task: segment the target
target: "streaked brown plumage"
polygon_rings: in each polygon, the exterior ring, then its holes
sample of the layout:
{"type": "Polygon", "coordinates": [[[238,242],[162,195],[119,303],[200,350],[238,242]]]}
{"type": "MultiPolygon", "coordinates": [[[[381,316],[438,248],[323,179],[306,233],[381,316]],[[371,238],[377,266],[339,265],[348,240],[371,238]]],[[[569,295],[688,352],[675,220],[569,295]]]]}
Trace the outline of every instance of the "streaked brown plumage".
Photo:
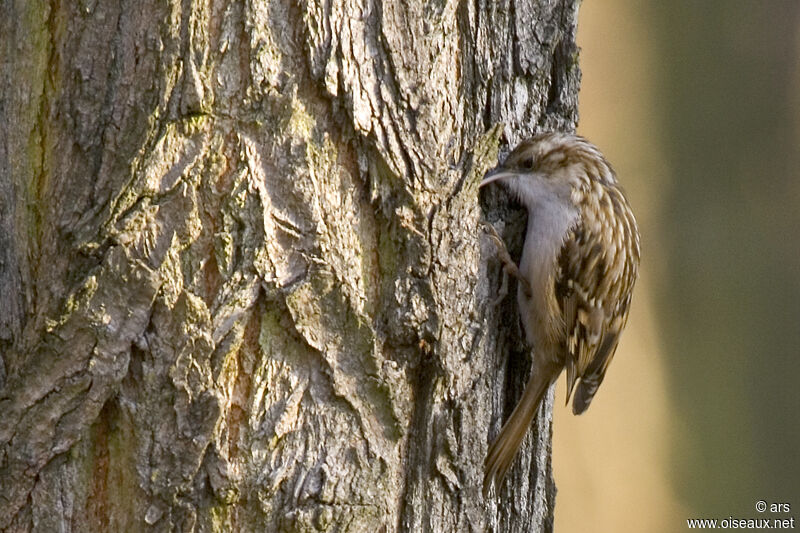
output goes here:
{"type": "Polygon", "coordinates": [[[518,404],[489,450],[485,462],[484,495],[494,483],[502,481],[547,390],[565,368],[567,372],[567,402],[574,389],[573,413],[580,414],[587,409],[599,386],[612,359],[627,319],[633,286],[637,276],[640,252],[638,227],[627,200],[618,185],[614,171],[597,148],[580,136],[547,132],[518,145],[500,166],[486,176],[480,187],[498,180],[528,209],[528,222],[519,271],[530,287],[530,292],[518,288],[517,300],[527,340],[533,349],[531,376],[518,404]]]}

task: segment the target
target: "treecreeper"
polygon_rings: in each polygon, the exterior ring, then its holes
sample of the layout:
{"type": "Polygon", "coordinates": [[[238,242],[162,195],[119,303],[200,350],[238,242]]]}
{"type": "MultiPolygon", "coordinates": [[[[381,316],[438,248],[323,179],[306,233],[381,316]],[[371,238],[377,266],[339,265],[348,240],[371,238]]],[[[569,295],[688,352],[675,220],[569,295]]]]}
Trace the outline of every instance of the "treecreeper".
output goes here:
{"type": "MultiPolygon", "coordinates": [[[[498,167],[487,174],[480,187],[496,182],[502,185],[527,209],[528,219],[520,265],[507,264],[508,269],[518,277],[517,298],[520,316],[528,344],[533,348],[530,377],[520,400],[489,449],[485,460],[484,495],[503,480],[548,388],[566,368],[567,402],[574,391],[572,409],[574,414],[581,414],[588,408],[609,367],[626,323],[640,258],[640,241],[638,227],[627,198],[618,183],[615,172],[597,147],[578,135],[545,132],[519,144],[498,167]]],[[[511,260],[503,248],[500,255],[505,263],[511,260]]]]}

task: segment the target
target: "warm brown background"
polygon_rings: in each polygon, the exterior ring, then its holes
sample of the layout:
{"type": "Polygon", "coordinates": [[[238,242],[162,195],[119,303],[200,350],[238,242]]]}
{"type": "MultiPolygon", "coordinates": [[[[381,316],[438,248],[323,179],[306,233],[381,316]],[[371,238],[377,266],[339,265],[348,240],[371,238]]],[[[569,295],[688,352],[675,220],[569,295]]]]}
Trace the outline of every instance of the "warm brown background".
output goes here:
{"type": "Polygon", "coordinates": [[[800,518],[800,200],[800,1],[680,0],[676,1],[588,0],[581,7],[578,37],[582,72],[580,132],[601,147],[617,169],[639,217],[643,239],[643,266],[628,329],[605,383],[587,415],[575,418],[563,406],[563,383],[559,383],[554,432],[554,469],[559,490],[556,511],[557,532],[630,531],[669,532],[686,530],[686,518],[800,518]],[[789,515],[758,514],[753,505],[758,500],[791,503],[789,515]]]}

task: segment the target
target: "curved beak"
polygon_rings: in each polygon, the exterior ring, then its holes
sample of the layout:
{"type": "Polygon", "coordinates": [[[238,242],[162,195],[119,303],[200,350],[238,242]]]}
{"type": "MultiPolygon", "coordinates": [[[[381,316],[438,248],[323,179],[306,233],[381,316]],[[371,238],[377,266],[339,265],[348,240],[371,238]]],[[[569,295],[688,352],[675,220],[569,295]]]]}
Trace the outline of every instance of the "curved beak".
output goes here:
{"type": "Polygon", "coordinates": [[[484,186],[490,183],[507,178],[514,177],[517,175],[514,173],[509,171],[502,167],[497,167],[486,174],[484,178],[479,185],[479,188],[484,186]]]}

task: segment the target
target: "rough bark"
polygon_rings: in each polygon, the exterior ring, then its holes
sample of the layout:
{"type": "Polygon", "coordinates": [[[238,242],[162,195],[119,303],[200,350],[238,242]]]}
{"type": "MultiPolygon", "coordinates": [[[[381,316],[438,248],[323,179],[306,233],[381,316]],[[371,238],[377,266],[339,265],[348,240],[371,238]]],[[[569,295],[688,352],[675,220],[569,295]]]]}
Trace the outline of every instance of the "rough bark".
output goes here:
{"type": "MultiPolygon", "coordinates": [[[[554,490],[549,463],[550,417],[541,417],[505,487],[487,503],[480,496],[483,454],[520,391],[527,365],[512,298],[492,308],[500,281],[491,243],[481,239],[478,181],[496,159],[502,134],[511,144],[539,129],[574,129],[579,76],[575,39],[576,1],[381,1],[95,1],[4,0],[0,5],[0,422],[0,531],[518,531],[551,530],[554,490]]],[[[518,245],[523,215],[493,191],[483,208],[518,245]]]]}

